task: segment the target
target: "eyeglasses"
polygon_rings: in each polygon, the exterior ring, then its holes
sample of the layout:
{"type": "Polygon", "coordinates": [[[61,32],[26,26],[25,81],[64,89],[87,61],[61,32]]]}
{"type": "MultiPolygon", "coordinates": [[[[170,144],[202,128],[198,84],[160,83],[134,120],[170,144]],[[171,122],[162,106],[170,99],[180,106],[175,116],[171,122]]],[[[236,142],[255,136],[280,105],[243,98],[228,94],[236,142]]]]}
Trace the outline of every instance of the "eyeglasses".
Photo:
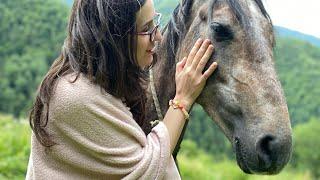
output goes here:
{"type": "Polygon", "coordinates": [[[156,14],[153,19],[153,25],[155,25],[152,30],[151,30],[144,32],[137,32],[134,34],[139,35],[148,35],[150,36],[150,40],[152,43],[155,39],[156,33],[157,35],[157,31],[160,25],[162,14],[160,13],[156,13],[156,14]],[[156,21],[156,25],[155,23],[156,21]]]}

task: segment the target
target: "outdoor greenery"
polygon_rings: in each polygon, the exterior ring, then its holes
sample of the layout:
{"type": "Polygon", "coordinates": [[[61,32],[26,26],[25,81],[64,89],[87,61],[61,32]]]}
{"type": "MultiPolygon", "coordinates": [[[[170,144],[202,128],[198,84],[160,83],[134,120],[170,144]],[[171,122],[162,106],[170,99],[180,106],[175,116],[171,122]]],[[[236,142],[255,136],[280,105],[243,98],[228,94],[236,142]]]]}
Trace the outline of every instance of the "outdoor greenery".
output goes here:
{"type": "Polygon", "coordinates": [[[277,45],[275,51],[275,59],[277,71],[285,93],[287,100],[290,115],[292,124],[294,125],[308,121],[311,116],[320,117],[320,70],[320,49],[314,46],[309,43],[294,39],[285,38],[281,38],[277,40],[277,45]]]}
{"type": "Polygon", "coordinates": [[[6,115],[0,115],[0,173],[0,180],[9,179],[24,179],[27,168],[27,166],[30,150],[30,135],[31,131],[28,124],[26,120],[20,121],[15,120],[12,116],[6,115]]]}
{"type": "MultiPolygon", "coordinates": [[[[308,42],[290,38],[278,36],[275,51],[275,60],[276,68],[286,96],[291,120],[294,127],[294,150],[292,160],[289,166],[279,175],[270,177],[252,176],[242,173],[236,164],[230,143],[200,106],[196,105],[191,112],[191,118],[179,156],[179,160],[183,179],[307,179],[320,178],[320,143],[318,136],[320,129],[320,48],[312,45],[308,42]]],[[[1,0],[0,7],[0,112],[7,115],[0,115],[0,179],[24,179],[30,148],[30,129],[26,119],[38,86],[51,64],[57,56],[65,38],[67,22],[70,7],[61,0],[1,0]]],[[[171,12],[180,0],[155,0],[156,9],[164,14],[163,24],[169,20],[171,12]]]]}
{"type": "MultiPolygon", "coordinates": [[[[258,179],[279,180],[287,179],[294,180],[309,180],[314,179],[319,176],[320,162],[319,164],[320,151],[314,151],[320,148],[320,144],[316,133],[319,132],[320,123],[319,119],[313,119],[307,123],[298,125],[294,128],[295,146],[294,156],[295,161],[287,166],[279,175],[271,176],[266,176],[248,175],[243,173],[236,164],[236,162],[226,157],[220,158],[222,157],[216,158],[215,155],[210,155],[203,150],[198,148],[195,142],[188,140],[183,141],[181,151],[178,156],[178,160],[181,170],[182,178],[186,180],[199,180],[225,179],[258,180],[258,179]]],[[[18,121],[11,116],[0,114],[0,180],[13,179],[24,179],[30,151],[30,136],[31,132],[26,119],[18,121]]]]}
{"type": "Polygon", "coordinates": [[[309,170],[315,177],[320,178],[320,150],[319,152],[320,144],[319,138],[320,126],[320,119],[315,118],[311,118],[309,122],[304,124],[298,125],[295,127],[294,136],[294,145],[293,149],[294,149],[292,162],[293,166],[300,169],[309,170]]]}
{"type": "Polygon", "coordinates": [[[48,1],[42,0],[1,0],[0,7],[0,95],[0,112],[10,113],[17,117],[25,117],[32,104],[32,101],[38,86],[49,67],[57,56],[65,38],[67,21],[69,8],[58,0],[52,0],[48,1]]]}

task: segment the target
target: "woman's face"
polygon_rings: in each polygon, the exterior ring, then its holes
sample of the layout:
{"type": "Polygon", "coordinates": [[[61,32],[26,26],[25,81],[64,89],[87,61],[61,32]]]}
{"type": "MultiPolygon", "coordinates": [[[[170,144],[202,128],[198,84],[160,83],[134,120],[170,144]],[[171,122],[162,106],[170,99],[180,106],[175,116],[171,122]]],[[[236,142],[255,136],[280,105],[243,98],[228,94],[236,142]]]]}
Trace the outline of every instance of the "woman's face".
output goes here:
{"type": "MultiPolygon", "coordinates": [[[[155,41],[161,41],[162,37],[160,32],[158,28],[156,35],[153,42],[150,41],[150,35],[137,35],[137,60],[140,67],[143,68],[147,67],[152,63],[153,59],[154,49],[155,45],[155,41]]],[[[137,20],[137,32],[145,32],[150,31],[156,26],[154,25],[158,22],[153,22],[153,20],[156,14],[154,7],[153,0],[146,0],[146,2],[136,14],[137,20]]]]}

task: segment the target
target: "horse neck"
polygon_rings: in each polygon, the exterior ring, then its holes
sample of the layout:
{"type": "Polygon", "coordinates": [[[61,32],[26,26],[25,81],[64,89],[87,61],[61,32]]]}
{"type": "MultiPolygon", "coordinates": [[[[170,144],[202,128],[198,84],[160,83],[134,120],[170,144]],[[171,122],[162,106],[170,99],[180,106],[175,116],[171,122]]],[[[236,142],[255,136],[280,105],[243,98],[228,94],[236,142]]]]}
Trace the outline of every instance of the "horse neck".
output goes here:
{"type": "MultiPolygon", "coordinates": [[[[157,64],[153,67],[153,71],[154,81],[153,81],[158,99],[159,101],[160,108],[163,116],[164,116],[168,108],[168,103],[170,99],[174,98],[175,92],[175,66],[169,65],[171,66],[168,65],[167,52],[167,43],[169,43],[168,38],[168,34],[166,30],[163,34],[163,38],[161,42],[158,46],[158,51],[157,56],[158,60],[157,64]]],[[[150,92],[148,96],[147,107],[147,116],[148,120],[151,120],[158,119],[157,113],[154,104],[151,91],[150,92]]]]}

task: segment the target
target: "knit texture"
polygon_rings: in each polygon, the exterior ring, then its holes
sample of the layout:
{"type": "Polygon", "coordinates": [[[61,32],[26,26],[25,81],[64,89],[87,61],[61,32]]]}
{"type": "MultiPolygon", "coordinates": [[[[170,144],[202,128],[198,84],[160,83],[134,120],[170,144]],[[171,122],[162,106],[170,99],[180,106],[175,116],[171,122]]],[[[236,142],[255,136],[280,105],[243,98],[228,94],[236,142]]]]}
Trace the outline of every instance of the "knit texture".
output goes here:
{"type": "Polygon", "coordinates": [[[75,78],[74,74],[69,74],[58,79],[54,91],[54,93],[49,105],[49,119],[46,129],[53,139],[57,144],[49,148],[44,148],[37,140],[33,134],[31,137],[31,150],[26,179],[47,179],[54,180],[75,179],[79,180],[84,179],[151,179],[181,179],[170,151],[170,141],[168,131],[165,125],[161,122],[152,129],[151,133],[146,136],[141,128],[135,121],[128,107],[119,99],[101,90],[99,86],[92,84],[82,73],[75,83],[69,83],[75,78]]]}

